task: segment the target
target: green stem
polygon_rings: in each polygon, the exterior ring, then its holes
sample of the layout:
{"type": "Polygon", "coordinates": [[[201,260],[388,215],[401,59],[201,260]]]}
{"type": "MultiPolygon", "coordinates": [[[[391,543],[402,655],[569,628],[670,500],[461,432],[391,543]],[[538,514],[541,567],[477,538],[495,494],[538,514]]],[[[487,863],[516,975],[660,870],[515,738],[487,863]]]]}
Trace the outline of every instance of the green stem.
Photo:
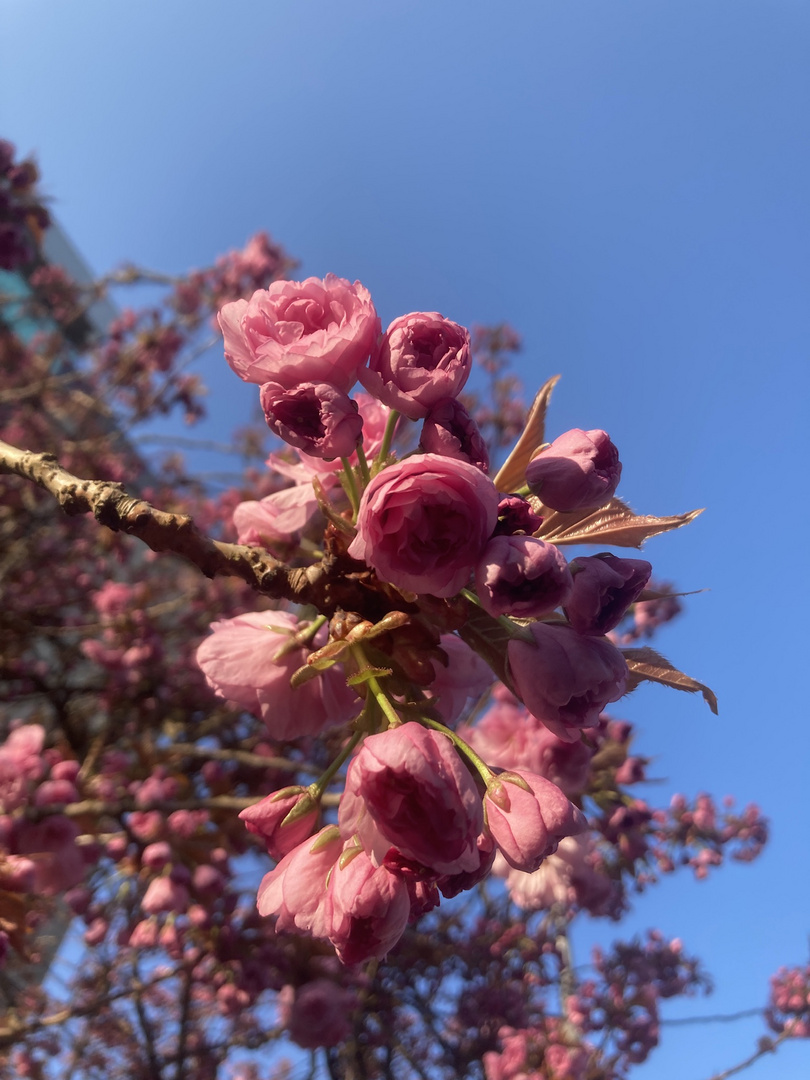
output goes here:
{"type": "Polygon", "coordinates": [[[396,425],[400,415],[397,411],[392,409],[389,413],[384,432],[382,443],[375,459],[375,464],[383,465],[388,455],[393,437],[396,425]]]}
{"type": "Polygon", "coordinates": [[[334,776],[365,736],[365,732],[361,730],[353,734],[341,752],[323,773],[320,778],[309,787],[314,797],[319,800],[334,776]]]}
{"type": "Polygon", "coordinates": [[[494,775],[492,771],[467,743],[454,732],[443,724],[423,715],[419,720],[423,725],[447,736],[451,740],[462,755],[466,757],[481,776],[484,783],[488,784],[494,775]]]}
{"type": "Polygon", "coordinates": [[[362,444],[358,444],[356,452],[357,454],[360,470],[360,474],[362,478],[364,487],[367,486],[371,479],[369,466],[363,449],[362,444]]]}
{"type": "MultiPolygon", "coordinates": [[[[375,676],[369,676],[366,683],[380,709],[388,721],[388,727],[393,728],[401,725],[402,721],[384,690],[375,676]]],[[[368,668],[369,663],[361,646],[356,644],[351,646],[351,651],[360,672],[368,668]]]]}
{"type": "Polygon", "coordinates": [[[352,467],[347,457],[340,457],[343,467],[343,476],[346,482],[343,486],[346,493],[350,500],[355,519],[359,508],[360,497],[352,467]]]}
{"type": "MultiPolygon", "coordinates": [[[[509,635],[510,639],[517,639],[531,643],[534,639],[524,626],[517,624],[506,615],[502,615],[495,617],[497,621],[509,635]]],[[[469,601],[485,611],[479,597],[471,590],[465,587],[460,590],[460,595],[462,595],[469,601]]]]}

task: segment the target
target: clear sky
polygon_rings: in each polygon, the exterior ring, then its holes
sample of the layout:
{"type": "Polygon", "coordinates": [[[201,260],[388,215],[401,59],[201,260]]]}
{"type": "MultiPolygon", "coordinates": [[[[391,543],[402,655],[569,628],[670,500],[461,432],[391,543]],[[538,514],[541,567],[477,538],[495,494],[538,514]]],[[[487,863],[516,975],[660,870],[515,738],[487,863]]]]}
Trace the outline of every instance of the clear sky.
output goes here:
{"type": "MultiPolygon", "coordinates": [[[[808,732],[808,344],[810,340],[810,4],[805,0],[388,0],[219,0],[145,0],[127,5],[101,0],[4,0],[0,7],[0,133],[37,155],[60,222],[94,268],[102,272],[125,258],[171,272],[201,265],[265,227],[302,262],[301,273],[358,278],[370,289],[385,324],[403,311],[438,310],[461,323],[509,321],[525,339],[518,370],[529,392],[556,371],[564,375],[553,402],[549,432],[603,426],[619,447],[625,468],[620,493],[639,511],[663,513],[709,508],[690,529],[651,541],[645,549],[658,574],[685,589],[708,587],[659,645],[674,662],[718,691],[721,712],[715,719],[701,701],[661,688],[643,688],[620,710],[639,726],[639,751],[654,757],[649,801],[706,790],[759,801],[772,820],[773,838],[765,855],[751,866],[728,866],[703,883],[675,877],[639,899],[631,928],[658,925],[704,958],[718,985],[713,999],[669,1006],[666,1016],[727,1012],[764,1004],[770,972],[807,959],[809,737],[808,732]]],[[[670,1030],[638,1080],[700,1080],[746,1056],[761,1030],[756,1022],[670,1030]]],[[[207,434],[222,438],[249,405],[217,356],[204,365],[217,389],[207,434]]],[[[805,1080],[810,1069],[810,1044],[788,1045],[750,1072],[758,1080],[805,1080]]],[[[618,928],[597,927],[604,940],[618,928]]]]}

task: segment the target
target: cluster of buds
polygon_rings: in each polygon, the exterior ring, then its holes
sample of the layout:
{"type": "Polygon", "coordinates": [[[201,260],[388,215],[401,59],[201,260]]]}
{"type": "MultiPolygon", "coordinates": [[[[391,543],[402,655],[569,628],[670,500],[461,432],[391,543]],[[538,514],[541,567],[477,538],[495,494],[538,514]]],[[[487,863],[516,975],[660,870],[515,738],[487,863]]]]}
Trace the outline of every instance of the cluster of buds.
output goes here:
{"type": "Polygon", "coordinates": [[[553,537],[564,526],[568,543],[581,540],[575,525],[604,508],[633,517],[613,496],[622,473],[617,450],[605,432],[572,430],[546,446],[536,403],[525,433],[504,467],[491,478],[487,448],[475,421],[459,399],[471,371],[470,335],[465,328],[433,311],[401,315],[383,332],[370,295],[361,284],[328,275],[324,280],[280,281],[223,307],[219,315],[227,362],[243,380],[257,384],[267,424],[295,456],[272,455],[269,463],[293,485],[236,508],[234,518],[241,542],[291,546],[302,562],[316,543],[342,575],[340,609],[328,590],[314,620],[273,609],[218,622],[198,650],[197,660],[214,691],[263,719],[273,741],[328,735],[337,752],[320,781],[276,792],[242,815],[279,863],[259,888],[258,910],[276,918],[276,927],[330,940],[345,964],[386,955],[412,919],[484,878],[498,854],[514,870],[533,874],[564,839],[582,834],[587,822],[566,788],[565,771],[589,766],[582,732],[596,732],[604,706],[622,696],[628,686],[628,661],[607,636],[645,592],[651,564],[606,553],[568,561],[553,537]],[[488,763],[475,747],[476,735],[452,730],[471,698],[478,697],[500,677],[540,761],[542,740],[571,748],[568,755],[556,749],[557,771],[488,763]],[[348,761],[337,813],[315,834],[327,788],[348,761]],[[407,450],[407,421],[422,423],[415,449],[407,450]],[[348,396],[359,380],[367,393],[348,396]]]}

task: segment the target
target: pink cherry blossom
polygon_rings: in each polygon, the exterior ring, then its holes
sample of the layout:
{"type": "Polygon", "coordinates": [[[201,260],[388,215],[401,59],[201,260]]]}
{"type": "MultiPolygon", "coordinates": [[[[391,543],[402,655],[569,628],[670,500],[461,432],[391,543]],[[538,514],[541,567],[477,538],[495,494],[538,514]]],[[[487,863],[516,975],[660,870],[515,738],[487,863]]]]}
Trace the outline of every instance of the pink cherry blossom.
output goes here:
{"type": "Polygon", "coordinates": [[[526,471],[526,480],[532,492],[538,496],[545,505],[562,512],[570,512],[603,506],[612,498],[620,480],[622,468],[617,450],[606,433],[598,429],[587,431],[573,429],[560,436],[528,464],[526,471]]]}
{"type": "Polygon", "coordinates": [[[554,852],[562,838],[582,832],[588,826],[584,815],[572,804],[555,784],[540,775],[524,772],[500,774],[489,783],[484,802],[487,824],[498,848],[511,866],[528,873],[537,869],[544,858],[554,852]]]}
{"type": "Polygon", "coordinates": [[[332,870],[344,847],[344,842],[337,828],[328,825],[314,837],[305,841],[286,855],[262,880],[257,895],[257,907],[260,915],[273,915],[277,916],[276,927],[277,932],[296,931],[307,932],[316,937],[328,937],[328,928],[325,909],[327,883],[332,870]]]}
{"type": "Polygon", "coordinates": [[[375,957],[382,959],[397,942],[406,928],[411,910],[411,903],[406,883],[383,866],[375,866],[368,854],[359,848],[352,847],[350,842],[330,875],[326,905],[327,935],[335,947],[339,957],[346,964],[359,963],[375,957]]]}
{"type": "Polygon", "coordinates": [[[375,477],[363,494],[357,520],[357,535],[348,549],[351,556],[372,566],[383,579],[402,589],[444,597],[453,596],[465,585],[497,521],[498,494],[492,482],[474,465],[432,454],[411,456],[386,468],[375,477]]]}
{"type": "Polygon", "coordinates": [[[239,815],[249,831],[263,838],[269,854],[278,860],[304,842],[310,836],[319,816],[319,806],[306,788],[297,785],[277,791],[242,811],[239,815]]]}
{"type": "Polygon", "coordinates": [[[470,337],[467,329],[435,312],[416,312],[399,317],[391,323],[371,357],[369,367],[360,371],[359,378],[367,390],[386,404],[414,420],[425,417],[433,406],[447,398],[455,398],[465,385],[471,369],[470,337]]]}
{"type": "Polygon", "coordinates": [[[619,699],[624,694],[628,673],[627,664],[621,653],[604,638],[582,636],[566,626],[535,623],[530,626],[534,644],[513,638],[508,645],[508,660],[516,691],[532,714],[563,740],[572,741],[579,738],[578,728],[594,727],[605,704],[619,699]]]}
{"type": "Polygon", "coordinates": [[[232,369],[245,381],[257,383],[276,382],[291,389],[303,382],[327,382],[347,392],[357,380],[359,368],[366,362],[379,333],[380,324],[369,293],[362,285],[329,274],[322,280],[311,277],[302,282],[280,281],[254,293],[250,300],[239,299],[225,305],[219,313],[219,324],[224,336],[225,356],[232,369]]]}
{"type": "Polygon", "coordinates": [[[391,846],[414,862],[439,874],[449,874],[477,870],[481,862],[476,841],[484,825],[481,799],[472,777],[447,736],[426,729],[413,721],[396,728],[367,738],[349,765],[345,792],[339,809],[339,822],[342,835],[348,840],[356,833],[376,864],[380,864],[391,846]]]}
{"type": "Polygon", "coordinates": [[[197,661],[211,687],[221,696],[236,703],[262,717],[272,737],[281,740],[319,733],[325,729],[346,722],[360,709],[357,697],[347,686],[340,667],[331,668],[293,691],[290,685],[291,674],[306,663],[307,650],[298,646],[280,656],[279,651],[301,625],[293,615],[280,611],[267,611],[247,614],[212,623],[213,633],[201,643],[197,651],[197,661]]]}

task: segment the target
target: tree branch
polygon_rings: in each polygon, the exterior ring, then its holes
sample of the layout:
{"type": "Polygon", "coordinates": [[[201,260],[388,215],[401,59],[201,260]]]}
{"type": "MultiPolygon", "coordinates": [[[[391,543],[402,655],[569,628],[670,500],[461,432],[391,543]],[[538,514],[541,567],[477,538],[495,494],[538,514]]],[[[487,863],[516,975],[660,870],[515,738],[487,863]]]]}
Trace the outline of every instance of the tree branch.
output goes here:
{"type": "Polygon", "coordinates": [[[55,497],[62,509],[70,516],[91,513],[102,524],[114,531],[136,536],[156,552],[172,552],[196,566],[206,577],[225,576],[239,577],[259,593],[300,604],[312,604],[322,613],[331,614],[339,608],[357,611],[359,595],[356,581],[352,581],[351,568],[362,573],[362,565],[352,560],[330,556],[308,567],[290,568],[261,548],[217,541],[203,534],[188,515],[165,512],[126,492],[119,482],[80,479],[60,466],[54,455],[22,450],[0,441],[0,473],[13,474],[31,481],[55,497]]]}

